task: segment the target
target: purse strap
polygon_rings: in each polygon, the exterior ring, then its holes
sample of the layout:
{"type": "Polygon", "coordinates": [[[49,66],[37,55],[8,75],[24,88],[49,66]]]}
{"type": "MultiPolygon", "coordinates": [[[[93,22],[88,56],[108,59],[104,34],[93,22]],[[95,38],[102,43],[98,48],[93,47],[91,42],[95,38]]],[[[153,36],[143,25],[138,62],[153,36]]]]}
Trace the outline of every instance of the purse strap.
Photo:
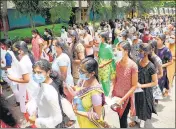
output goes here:
{"type": "Polygon", "coordinates": [[[64,128],[65,124],[64,120],[64,116],[63,107],[62,106],[60,93],[58,92],[59,105],[61,110],[62,118],[62,122],[60,124],[62,125],[60,126],[64,126],[60,128],[64,128]]]}

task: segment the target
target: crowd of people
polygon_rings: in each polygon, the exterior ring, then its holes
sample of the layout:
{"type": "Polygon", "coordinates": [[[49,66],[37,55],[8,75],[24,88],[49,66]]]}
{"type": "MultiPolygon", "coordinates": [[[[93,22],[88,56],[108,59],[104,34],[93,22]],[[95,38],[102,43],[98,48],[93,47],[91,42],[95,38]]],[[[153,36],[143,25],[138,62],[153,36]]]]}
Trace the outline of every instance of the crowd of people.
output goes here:
{"type": "MultiPolygon", "coordinates": [[[[107,97],[115,102],[110,107],[114,112],[118,114],[119,123],[121,128],[133,127],[138,123],[142,129],[146,120],[150,120],[153,112],[157,114],[156,107],[160,100],[169,96],[173,86],[173,81],[175,74],[175,22],[173,17],[163,16],[157,16],[149,19],[137,18],[130,19],[102,21],[99,26],[94,27],[86,22],[85,24],[77,24],[69,25],[68,28],[62,25],[60,37],[54,36],[51,30],[46,28],[43,36],[39,33],[37,29],[32,30],[32,49],[30,50],[24,41],[20,41],[14,42],[8,39],[0,39],[1,51],[1,83],[6,82],[10,87],[15,97],[16,102],[13,106],[19,106],[27,121],[31,122],[31,127],[36,128],[65,128],[73,127],[88,128],[111,127],[104,119],[104,106],[107,105],[107,97]],[[133,118],[131,122],[127,121],[129,115],[133,118]]],[[[10,109],[7,108],[6,104],[1,104],[5,113],[0,115],[1,122],[12,127],[19,126],[12,114],[9,115],[10,109]]],[[[1,96],[2,102],[5,103],[2,91],[1,96]]]]}

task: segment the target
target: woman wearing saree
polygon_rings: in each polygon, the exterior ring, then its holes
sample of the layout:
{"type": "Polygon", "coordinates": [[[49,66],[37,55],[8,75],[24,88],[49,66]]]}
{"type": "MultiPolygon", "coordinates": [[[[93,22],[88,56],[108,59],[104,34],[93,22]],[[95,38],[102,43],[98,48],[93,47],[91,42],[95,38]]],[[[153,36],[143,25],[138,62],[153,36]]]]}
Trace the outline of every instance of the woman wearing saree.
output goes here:
{"type": "Polygon", "coordinates": [[[113,59],[114,57],[113,50],[112,52],[112,48],[111,46],[107,44],[109,36],[109,33],[107,32],[101,32],[100,34],[101,42],[98,55],[99,59],[98,58],[99,70],[98,68],[100,82],[101,82],[105,95],[106,96],[108,96],[110,92],[110,88],[111,80],[113,80],[115,77],[115,60],[113,59]]]}
{"type": "Polygon", "coordinates": [[[175,61],[176,63],[175,53],[176,49],[174,48],[176,48],[176,44],[175,35],[171,35],[171,37],[169,34],[168,42],[167,40],[166,45],[170,50],[172,54],[173,61],[172,65],[168,66],[167,69],[167,73],[169,81],[169,87],[172,88],[173,86],[173,81],[175,73],[175,61]]]}
{"type": "Polygon", "coordinates": [[[74,111],[77,116],[77,118],[80,128],[96,128],[100,127],[99,124],[99,123],[101,120],[102,114],[102,110],[104,103],[104,94],[100,84],[98,81],[98,64],[94,58],[89,57],[85,59],[84,59],[81,64],[80,67],[80,81],[79,86],[82,86],[80,87],[75,87],[76,91],[76,96],[81,99],[81,103],[73,106],[74,111]],[[82,106],[84,110],[80,111],[77,107],[81,106],[82,106]]]}

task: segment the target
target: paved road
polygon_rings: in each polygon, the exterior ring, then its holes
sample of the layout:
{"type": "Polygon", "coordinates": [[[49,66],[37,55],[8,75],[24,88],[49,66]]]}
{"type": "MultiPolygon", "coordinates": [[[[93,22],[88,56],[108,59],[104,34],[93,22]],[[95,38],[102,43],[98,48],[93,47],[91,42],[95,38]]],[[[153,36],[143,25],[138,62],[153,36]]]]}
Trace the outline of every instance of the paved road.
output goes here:
{"type": "MultiPolygon", "coordinates": [[[[159,104],[157,106],[157,111],[158,115],[154,114],[153,113],[152,119],[147,121],[145,125],[146,128],[175,128],[175,122],[176,124],[175,117],[175,82],[173,83],[174,85],[172,91],[171,89],[170,97],[166,98],[162,99],[164,100],[159,101],[159,104]]],[[[19,107],[16,107],[10,106],[13,111],[15,112],[15,116],[18,120],[18,121],[23,128],[30,124],[28,123],[27,123],[22,114],[20,111],[19,107]]],[[[13,105],[15,101],[14,100],[14,96],[13,96],[9,98],[8,101],[10,105],[13,105]]],[[[6,97],[11,95],[13,93],[9,92],[4,92],[4,93],[6,97]]]]}

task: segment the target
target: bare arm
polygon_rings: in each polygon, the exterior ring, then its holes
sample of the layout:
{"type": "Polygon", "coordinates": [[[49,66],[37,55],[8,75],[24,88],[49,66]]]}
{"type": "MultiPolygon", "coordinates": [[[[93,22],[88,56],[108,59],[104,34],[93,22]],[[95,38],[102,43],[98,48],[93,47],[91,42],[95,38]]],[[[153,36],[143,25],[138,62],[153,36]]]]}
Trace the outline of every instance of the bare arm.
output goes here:
{"type": "Polygon", "coordinates": [[[85,57],[84,52],[83,54],[82,52],[78,54],[78,59],[73,61],[75,62],[73,63],[77,64],[80,64],[81,62],[85,57]]]}
{"type": "Polygon", "coordinates": [[[106,63],[99,66],[99,68],[102,68],[112,62],[112,59],[106,63]]]}
{"type": "MultiPolygon", "coordinates": [[[[102,106],[100,105],[98,106],[93,106],[94,111],[98,116],[100,119],[102,111],[102,106]]],[[[86,112],[74,110],[75,113],[77,114],[88,118],[88,112],[86,112]]]]}
{"type": "Polygon", "coordinates": [[[169,67],[167,66],[172,65],[173,61],[172,59],[170,62],[169,60],[169,62],[162,65],[163,69],[165,67],[169,67]]]}
{"type": "Polygon", "coordinates": [[[138,72],[134,73],[132,75],[132,87],[131,88],[122,99],[121,102],[122,100],[121,104],[133,94],[136,89],[138,82],[138,72]]]}
{"type": "Polygon", "coordinates": [[[60,66],[59,68],[62,76],[65,81],[67,77],[67,66],[60,66]]]}
{"type": "Polygon", "coordinates": [[[90,41],[89,44],[85,44],[83,45],[87,48],[89,48],[93,47],[93,41],[90,41]]]}
{"type": "Polygon", "coordinates": [[[144,84],[142,84],[138,87],[145,88],[157,86],[158,82],[157,74],[153,74],[152,77],[152,82],[150,83],[144,84]]]}
{"type": "Polygon", "coordinates": [[[12,81],[19,83],[28,83],[30,80],[29,74],[27,73],[28,74],[24,74],[23,73],[22,78],[15,78],[10,75],[8,75],[8,78],[12,81]]]}
{"type": "Polygon", "coordinates": [[[157,74],[158,78],[159,80],[163,75],[163,70],[162,66],[159,67],[158,76],[157,74]]]}

